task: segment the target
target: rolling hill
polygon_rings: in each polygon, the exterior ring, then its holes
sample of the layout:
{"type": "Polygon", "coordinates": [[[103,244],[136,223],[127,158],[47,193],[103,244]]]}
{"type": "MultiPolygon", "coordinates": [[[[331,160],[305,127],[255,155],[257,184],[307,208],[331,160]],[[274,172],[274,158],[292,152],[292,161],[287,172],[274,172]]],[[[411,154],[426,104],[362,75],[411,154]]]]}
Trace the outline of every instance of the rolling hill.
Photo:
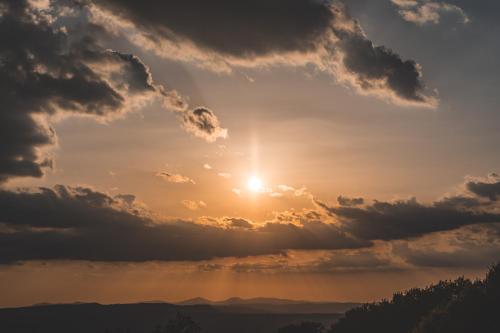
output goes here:
{"type": "Polygon", "coordinates": [[[285,313],[282,307],[289,305],[306,306],[302,304],[274,304],[270,302],[257,306],[251,302],[240,303],[233,305],[226,303],[219,305],[199,304],[185,305],[145,302],[147,303],[102,305],[97,303],[40,305],[18,308],[10,308],[0,309],[0,332],[17,333],[128,333],[151,333],[157,325],[162,325],[179,313],[187,315],[200,325],[205,333],[230,333],[234,332],[245,333],[274,333],[281,327],[291,324],[306,321],[321,322],[328,326],[337,320],[343,314],[333,313],[285,313]],[[266,305],[270,310],[266,311],[266,305]]]}

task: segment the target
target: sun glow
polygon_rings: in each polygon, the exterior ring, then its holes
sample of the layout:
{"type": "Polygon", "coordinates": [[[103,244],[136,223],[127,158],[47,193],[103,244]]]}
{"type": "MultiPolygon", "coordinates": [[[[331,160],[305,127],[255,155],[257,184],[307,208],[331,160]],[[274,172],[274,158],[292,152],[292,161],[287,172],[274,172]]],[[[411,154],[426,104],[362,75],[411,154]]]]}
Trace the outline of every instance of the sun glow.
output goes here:
{"type": "Polygon", "coordinates": [[[248,179],[247,184],[248,189],[253,192],[262,192],[264,188],[263,183],[258,177],[254,176],[253,176],[248,179]]]}

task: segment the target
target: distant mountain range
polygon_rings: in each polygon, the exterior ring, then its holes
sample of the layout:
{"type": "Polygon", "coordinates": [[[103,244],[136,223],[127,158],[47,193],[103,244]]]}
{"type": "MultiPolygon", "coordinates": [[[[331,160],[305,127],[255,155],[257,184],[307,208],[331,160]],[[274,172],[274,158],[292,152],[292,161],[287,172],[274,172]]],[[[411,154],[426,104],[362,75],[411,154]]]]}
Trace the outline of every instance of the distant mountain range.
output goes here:
{"type": "MultiPolygon", "coordinates": [[[[194,298],[178,302],[170,302],[162,300],[155,300],[143,301],[135,304],[166,304],[178,306],[188,306],[205,305],[213,307],[226,312],[255,313],[279,313],[302,314],[336,314],[343,313],[353,308],[360,306],[362,303],[346,302],[319,302],[300,300],[294,300],[274,298],[266,298],[262,297],[245,299],[237,297],[229,298],[225,300],[215,301],[200,297],[194,298]]],[[[32,307],[59,305],[70,305],[99,304],[97,303],[89,303],[77,301],[72,303],[41,303],[33,304],[32,307]]]]}
{"type": "Polygon", "coordinates": [[[270,298],[258,298],[244,299],[235,297],[220,301],[214,301],[198,297],[175,303],[177,305],[210,305],[214,307],[225,309],[228,312],[266,313],[287,313],[316,314],[343,313],[351,309],[360,305],[359,303],[345,302],[317,302],[297,300],[293,300],[270,298]]]}
{"type": "Polygon", "coordinates": [[[229,298],[225,300],[219,301],[214,301],[204,298],[198,297],[194,298],[180,302],[173,303],[180,305],[198,305],[202,304],[217,305],[232,305],[255,304],[272,304],[276,305],[291,304],[316,303],[316,302],[296,300],[281,299],[275,298],[262,298],[264,297],[246,299],[235,297],[229,298]]]}

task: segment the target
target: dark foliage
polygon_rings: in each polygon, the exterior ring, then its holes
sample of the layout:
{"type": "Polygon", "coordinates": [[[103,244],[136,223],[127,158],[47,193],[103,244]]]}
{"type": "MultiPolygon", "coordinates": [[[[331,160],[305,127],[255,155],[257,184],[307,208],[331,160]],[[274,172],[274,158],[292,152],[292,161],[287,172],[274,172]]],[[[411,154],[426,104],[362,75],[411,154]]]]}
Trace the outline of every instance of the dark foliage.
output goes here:
{"type": "Polygon", "coordinates": [[[364,332],[403,333],[456,333],[475,332],[488,333],[499,332],[500,322],[500,263],[492,267],[484,280],[472,281],[462,278],[452,281],[443,281],[423,289],[415,288],[403,293],[396,293],[390,301],[386,300],[376,303],[366,304],[347,312],[345,316],[329,329],[328,333],[359,333],[364,332]]]}
{"type": "Polygon", "coordinates": [[[235,305],[213,306],[201,304],[195,305],[176,305],[164,303],[147,303],[103,305],[94,303],[81,304],[67,304],[41,305],[18,308],[0,308],[0,333],[127,333],[153,333],[158,324],[158,331],[172,329],[172,325],[168,325],[168,320],[175,317],[178,312],[188,316],[202,328],[201,333],[276,333],[279,328],[298,322],[320,322],[327,327],[342,315],[333,313],[314,313],[315,307],[308,309],[305,305],[299,308],[293,306],[292,310],[300,309],[309,311],[309,313],[291,312],[283,312],[283,308],[270,306],[264,309],[235,305]]]}
{"type": "Polygon", "coordinates": [[[491,333],[500,331],[500,264],[491,268],[484,281],[477,281],[455,298],[449,301],[445,306],[435,309],[427,316],[423,319],[412,333],[437,333],[446,332],[461,333],[472,332],[491,333]]]}
{"type": "Polygon", "coordinates": [[[200,326],[196,323],[188,316],[184,315],[180,313],[177,313],[176,317],[170,320],[163,326],[159,326],[151,333],[199,333],[201,330],[200,326]]]}
{"type": "Polygon", "coordinates": [[[279,329],[277,333],[324,333],[325,329],[323,325],[319,323],[311,322],[303,322],[299,324],[292,324],[279,329]]]}

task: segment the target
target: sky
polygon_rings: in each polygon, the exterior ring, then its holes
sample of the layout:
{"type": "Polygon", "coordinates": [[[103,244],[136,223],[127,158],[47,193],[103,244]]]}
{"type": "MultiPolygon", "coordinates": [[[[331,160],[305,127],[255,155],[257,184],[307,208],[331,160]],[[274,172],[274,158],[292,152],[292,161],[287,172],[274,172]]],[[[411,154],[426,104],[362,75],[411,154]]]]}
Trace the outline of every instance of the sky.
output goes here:
{"type": "Polygon", "coordinates": [[[165,1],[91,0],[1,0],[0,5],[0,291],[0,307],[19,306],[43,302],[83,302],[120,303],[154,300],[177,301],[198,297],[220,300],[231,297],[271,297],[320,301],[375,301],[401,290],[459,276],[478,277],[500,258],[500,163],[499,62],[500,4],[492,0],[343,0],[165,1]]]}

